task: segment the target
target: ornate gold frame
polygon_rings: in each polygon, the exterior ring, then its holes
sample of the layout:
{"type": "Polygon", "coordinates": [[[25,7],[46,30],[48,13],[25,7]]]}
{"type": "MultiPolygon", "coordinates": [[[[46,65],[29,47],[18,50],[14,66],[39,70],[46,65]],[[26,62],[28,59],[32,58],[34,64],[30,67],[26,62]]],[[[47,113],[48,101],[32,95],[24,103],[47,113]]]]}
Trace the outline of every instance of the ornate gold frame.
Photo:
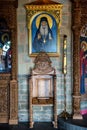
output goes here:
{"type": "Polygon", "coordinates": [[[32,21],[34,18],[36,16],[41,13],[46,13],[51,15],[55,18],[57,25],[57,48],[56,46],[57,50],[56,53],[48,53],[50,57],[51,56],[59,56],[59,52],[60,48],[59,50],[60,47],[59,42],[60,44],[59,35],[59,31],[61,15],[62,4],[50,4],[52,5],[49,4],[45,5],[47,4],[43,5],[38,5],[30,4],[26,4],[25,6],[27,13],[27,22],[28,32],[29,32],[28,36],[29,40],[28,38],[29,44],[29,56],[35,56],[38,54],[36,53],[32,53],[32,40],[31,27],[32,21]]]}

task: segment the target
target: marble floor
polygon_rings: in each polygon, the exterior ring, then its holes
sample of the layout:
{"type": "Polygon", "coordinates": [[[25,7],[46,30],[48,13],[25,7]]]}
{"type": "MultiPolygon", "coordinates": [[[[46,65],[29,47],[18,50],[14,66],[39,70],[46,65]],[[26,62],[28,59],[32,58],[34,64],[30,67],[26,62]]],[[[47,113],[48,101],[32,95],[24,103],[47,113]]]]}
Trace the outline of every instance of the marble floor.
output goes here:
{"type": "Polygon", "coordinates": [[[78,119],[76,120],[71,118],[67,119],[62,118],[58,118],[58,128],[54,128],[52,123],[48,122],[35,122],[34,127],[33,128],[29,128],[29,123],[24,123],[22,122],[17,124],[19,125],[14,125],[4,124],[0,124],[0,130],[87,130],[87,115],[85,116],[84,116],[82,120],[78,119]]]}
{"type": "Polygon", "coordinates": [[[4,124],[0,124],[0,130],[59,130],[55,128],[54,129],[51,123],[43,123],[39,122],[41,123],[36,123],[34,124],[34,128],[29,128],[29,124],[27,123],[20,123],[17,125],[12,125],[4,124]]]}

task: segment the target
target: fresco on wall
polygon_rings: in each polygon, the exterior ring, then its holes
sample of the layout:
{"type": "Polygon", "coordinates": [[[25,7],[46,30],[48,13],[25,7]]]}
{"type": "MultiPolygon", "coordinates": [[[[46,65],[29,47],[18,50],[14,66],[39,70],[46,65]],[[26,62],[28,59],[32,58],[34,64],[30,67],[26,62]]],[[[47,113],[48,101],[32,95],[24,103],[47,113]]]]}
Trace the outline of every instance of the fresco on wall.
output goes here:
{"type": "Polygon", "coordinates": [[[82,27],[80,38],[80,92],[82,96],[81,97],[81,104],[80,109],[81,107],[81,113],[82,115],[87,114],[87,23],[86,25],[82,27]]]}

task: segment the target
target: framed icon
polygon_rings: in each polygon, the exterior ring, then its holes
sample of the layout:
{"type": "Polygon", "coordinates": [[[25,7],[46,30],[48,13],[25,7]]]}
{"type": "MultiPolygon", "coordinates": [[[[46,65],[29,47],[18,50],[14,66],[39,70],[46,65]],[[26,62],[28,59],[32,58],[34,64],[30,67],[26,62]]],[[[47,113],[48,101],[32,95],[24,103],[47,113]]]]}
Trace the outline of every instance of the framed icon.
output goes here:
{"type": "Polygon", "coordinates": [[[27,24],[29,35],[28,39],[29,43],[29,56],[36,56],[39,52],[43,51],[49,54],[49,56],[59,56],[60,44],[60,39],[59,35],[60,31],[59,33],[60,23],[61,11],[62,5],[60,4],[48,6],[45,5],[43,9],[43,6],[37,5],[36,6],[27,4],[25,5],[27,12],[27,24]]]}

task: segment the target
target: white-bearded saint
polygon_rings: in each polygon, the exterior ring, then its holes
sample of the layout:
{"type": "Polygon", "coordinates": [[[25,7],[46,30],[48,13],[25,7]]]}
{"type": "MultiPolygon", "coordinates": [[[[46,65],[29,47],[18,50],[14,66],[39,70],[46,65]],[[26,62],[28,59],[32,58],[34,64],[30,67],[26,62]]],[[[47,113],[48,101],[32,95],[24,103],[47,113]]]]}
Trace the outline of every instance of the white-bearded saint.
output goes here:
{"type": "Polygon", "coordinates": [[[36,52],[45,51],[46,52],[50,52],[50,48],[53,46],[51,45],[53,41],[53,37],[52,32],[49,26],[48,21],[46,17],[42,17],[40,21],[39,28],[37,29],[33,44],[33,48],[34,48],[36,52]]]}

